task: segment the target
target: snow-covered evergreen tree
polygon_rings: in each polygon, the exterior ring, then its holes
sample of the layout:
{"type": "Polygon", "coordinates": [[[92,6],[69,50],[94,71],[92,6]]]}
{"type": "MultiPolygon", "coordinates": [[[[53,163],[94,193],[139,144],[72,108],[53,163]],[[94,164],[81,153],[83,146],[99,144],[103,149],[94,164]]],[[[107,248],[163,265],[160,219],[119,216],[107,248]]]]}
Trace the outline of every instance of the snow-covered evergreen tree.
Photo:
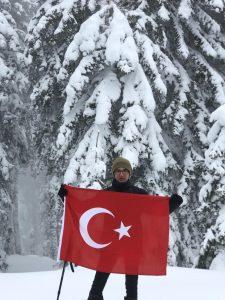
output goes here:
{"type": "Polygon", "coordinates": [[[224,64],[224,37],[223,26],[224,6],[222,1],[217,2],[213,1],[158,1],[158,5],[154,6],[158,14],[154,19],[159,26],[162,33],[160,40],[158,33],[156,36],[158,40],[165,41],[166,47],[160,46],[169,57],[180,75],[173,77],[166,75],[167,85],[167,93],[166,100],[159,102],[159,114],[163,114],[163,118],[158,116],[164,137],[167,142],[172,153],[182,171],[182,177],[177,191],[184,196],[186,205],[179,211],[178,218],[181,235],[180,252],[176,259],[183,261],[186,266],[195,264],[199,251],[203,233],[207,227],[202,228],[204,214],[199,214],[198,210],[199,204],[199,191],[202,185],[201,176],[205,170],[205,157],[204,153],[208,146],[207,133],[210,125],[209,120],[211,112],[216,106],[224,101],[224,79],[218,64],[224,64]]]}
{"type": "MultiPolygon", "coordinates": [[[[113,156],[121,154],[129,159],[135,168],[141,159],[147,164],[148,158],[152,159],[152,167],[156,174],[165,170],[167,159],[160,147],[159,142],[167,149],[161,137],[159,126],[154,116],[155,103],[151,87],[145,74],[138,55],[138,50],[132,30],[126,17],[115,4],[91,5],[87,3],[83,6],[76,1],[68,8],[65,4],[65,0],[50,6],[48,2],[41,7],[28,36],[28,52],[32,57],[31,73],[37,68],[34,76],[40,76],[32,95],[32,100],[38,111],[38,131],[34,126],[36,132],[35,141],[40,147],[41,155],[46,157],[50,173],[58,173],[58,178],[54,176],[50,187],[46,203],[46,212],[52,212],[49,222],[49,228],[45,221],[46,232],[56,231],[55,223],[56,205],[57,207],[56,188],[60,182],[59,177],[68,165],[65,175],[65,182],[75,184],[79,186],[100,188],[98,179],[105,179],[107,167],[111,164],[113,156]],[[49,30],[47,24],[59,15],[63,19],[49,30]],[[81,10],[86,13],[86,18],[81,26],[78,27],[76,18],[80,21],[81,10]],[[64,112],[63,123],[59,129],[60,109],[64,104],[64,112]],[[54,41],[48,40],[40,34],[47,30],[54,41]],[[75,35],[68,30],[68,20],[73,23],[75,35]],[[157,165],[156,160],[161,160],[161,166],[157,165]],[[63,96],[66,96],[65,105],[63,101],[63,96]],[[56,127],[51,123],[55,119],[56,127]],[[56,148],[51,149],[56,141],[56,148]],[[41,139],[43,144],[38,143],[40,137],[41,139]],[[40,59],[39,64],[35,63],[40,59]],[[56,48],[55,43],[59,43],[56,48]]],[[[156,185],[154,176],[151,181],[156,185]]],[[[168,162],[173,160],[168,155],[168,162]]]]}
{"type": "Polygon", "coordinates": [[[31,83],[34,87],[31,97],[32,107],[31,111],[33,116],[33,144],[36,151],[36,155],[33,160],[33,167],[38,171],[43,170],[46,174],[46,186],[42,186],[41,204],[41,213],[42,217],[41,230],[45,236],[43,243],[43,248],[44,254],[52,257],[56,256],[59,238],[60,222],[60,218],[62,214],[62,206],[58,199],[57,192],[60,185],[63,180],[63,174],[65,170],[65,165],[64,160],[55,164],[53,156],[50,154],[56,142],[58,128],[61,122],[61,112],[63,104],[65,83],[56,81],[66,49],[73,37],[73,32],[77,31],[78,23],[77,18],[82,22],[86,16],[77,0],[73,2],[63,1],[47,1],[40,8],[31,23],[27,37],[27,57],[30,62],[30,79],[31,83]]]}
{"type": "MultiPolygon", "coordinates": [[[[199,199],[199,191],[207,178],[208,168],[205,164],[208,148],[208,136],[211,112],[224,102],[224,1],[161,0],[117,1],[107,1],[49,0],[42,5],[31,24],[27,38],[27,57],[30,62],[30,78],[35,86],[31,96],[34,117],[33,132],[39,166],[47,169],[49,183],[43,194],[43,209],[45,216],[43,223],[46,233],[46,250],[52,257],[56,253],[61,207],[57,198],[57,191],[62,181],[84,187],[100,188],[99,180],[110,179],[110,166],[113,158],[118,155],[126,156],[131,162],[134,168],[133,180],[153,193],[162,194],[170,194],[177,191],[184,196],[185,204],[176,217],[171,218],[171,240],[169,258],[171,264],[195,265],[208,225],[203,223],[204,213],[198,209],[201,204],[201,193],[199,199]],[[49,243],[49,235],[53,236],[53,242],[49,243]]],[[[210,196],[208,201],[214,200],[210,196]]]]}
{"type": "MultiPolygon", "coordinates": [[[[22,5],[26,2],[27,6],[29,1],[16,2],[5,0],[0,0],[0,129],[0,221],[1,260],[7,254],[20,253],[20,247],[18,229],[18,208],[16,186],[16,180],[18,168],[27,161],[28,151],[28,147],[26,133],[26,126],[27,122],[26,115],[26,106],[24,102],[27,94],[28,81],[26,77],[24,58],[24,43],[23,38],[25,34],[23,31],[24,27],[24,9],[22,5]],[[19,16],[21,13],[21,19],[19,16]]],[[[0,263],[0,269],[5,270],[6,263],[0,263]]]]}
{"type": "Polygon", "coordinates": [[[225,188],[224,190],[225,182],[225,104],[223,104],[211,114],[211,119],[214,123],[208,134],[209,147],[205,153],[206,170],[203,176],[203,180],[204,184],[200,191],[200,202],[201,204],[198,210],[204,217],[203,219],[207,232],[204,231],[204,239],[201,245],[200,257],[198,263],[199,267],[209,268],[213,260],[218,256],[222,254],[225,255],[225,188]]]}

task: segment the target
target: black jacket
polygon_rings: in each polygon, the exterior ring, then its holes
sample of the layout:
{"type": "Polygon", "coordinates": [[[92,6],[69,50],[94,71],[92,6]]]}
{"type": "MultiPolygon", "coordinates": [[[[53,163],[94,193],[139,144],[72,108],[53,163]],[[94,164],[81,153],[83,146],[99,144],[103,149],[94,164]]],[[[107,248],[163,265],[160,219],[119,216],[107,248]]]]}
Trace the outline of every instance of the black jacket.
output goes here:
{"type": "Polygon", "coordinates": [[[123,192],[137,194],[148,194],[148,192],[143,189],[138,187],[131,184],[129,180],[126,182],[122,183],[118,182],[115,178],[114,180],[113,178],[112,185],[104,189],[105,190],[110,191],[123,192]]]}
{"type": "MultiPolygon", "coordinates": [[[[145,190],[143,189],[138,187],[131,184],[129,180],[127,182],[123,183],[117,182],[115,178],[114,180],[113,178],[112,185],[104,189],[105,190],[110,191],[121,192],[137,194],[150,194],[145,190]]],[[[174,194],[170,197],[169,204],[169,212],[171,213],[175,210],[181,205],[183,201],[182,197],[176,194],[174,194]]]]}
{"type": "MultiPolygon", "coordinates": [[[[122,192],[137,194],[147,194],[149,193],[145,190],[136,186],[132,185],[129,180],[127,182],[123,183],[121,183],[113,179],[112,184],[112,185],[104,189],[105,190],[109,191],[122,192]]],[[[175,210],[181,205],[183,201],[182,197],[176,194],[174,194],[170,197],[169,204],[169,212],[171,213],[175,210]]],[[[68,195],[67,194],[67,192],[63,184],[62,184],[58,194],[61,198],[63,202],[64,200],[64,196],[68,195]]]]}

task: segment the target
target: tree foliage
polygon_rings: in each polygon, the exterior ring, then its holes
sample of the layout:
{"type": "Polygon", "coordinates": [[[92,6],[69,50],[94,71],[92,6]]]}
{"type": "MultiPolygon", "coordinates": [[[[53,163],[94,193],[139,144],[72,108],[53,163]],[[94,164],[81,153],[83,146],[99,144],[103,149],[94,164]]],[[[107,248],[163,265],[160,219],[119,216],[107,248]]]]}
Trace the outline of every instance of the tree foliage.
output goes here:
{"type": "MultiPolygon", "coordinates": [[[[198,265],[198,258],[204,256],[201,266],[208,267],[218,251],[221,233],[223,202],[223,121],[217,110],[222,110],[225,102],[224,87],[224,60],[225,56],[224,23],[224,1],[160,0],[118,1],[81,1],[49,0],[42,5],[30,25],[27,41],[26,56],[30,63],[30,80],[34,86],[31,97],[33,114],[33,134],[39,167],[47,168],[49,184],[43,200],[43,210],[49,217],[42,222],[46,229],[46,240],[50,232],[58,232],[61,210],[55,193],[61,181],[83,187],[100,188],[99,180],[103,181],[110,178],[110,166],[115,155],[123,155],[130,160],[134,168],[133,180],[153,193],[162,194],[170,194],[176,191],[183,195],[185,202],[183,207],[171,221],[171,230],[172,234],[169,257],[171,263],[189,266],[198,265]],[[208,235],[210,229],[216,240],[211,248],[212,235],[208,235]],[[205,222],[210,215],[210,221],[205,222]]],[[[51,256],[56,248],[57,237],[55,235],[51,256]]]]}

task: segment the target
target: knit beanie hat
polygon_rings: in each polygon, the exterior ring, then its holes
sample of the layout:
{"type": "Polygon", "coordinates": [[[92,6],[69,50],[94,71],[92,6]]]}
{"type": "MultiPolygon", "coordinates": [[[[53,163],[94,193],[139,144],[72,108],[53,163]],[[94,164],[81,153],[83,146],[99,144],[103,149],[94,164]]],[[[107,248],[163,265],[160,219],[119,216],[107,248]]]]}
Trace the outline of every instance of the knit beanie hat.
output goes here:
{"type": "Polygon", "coordinates": [[[121,168],[127,169],[131,175],[132,171],[132,167],[129,161],[129,160],[126,159],[122,157],[118,157],[113,161],[112,168],[112,172],[114,173],[116,169],[121,168]]]}

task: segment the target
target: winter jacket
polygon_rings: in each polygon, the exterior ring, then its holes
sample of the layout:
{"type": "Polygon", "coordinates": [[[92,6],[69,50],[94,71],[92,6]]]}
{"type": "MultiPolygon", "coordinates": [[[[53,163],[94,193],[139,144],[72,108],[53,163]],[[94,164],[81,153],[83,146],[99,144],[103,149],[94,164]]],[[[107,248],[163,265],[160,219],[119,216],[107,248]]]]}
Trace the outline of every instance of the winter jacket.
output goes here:
{"type": "MultiPolygon", "coordinates": [[[[127,182],[121,183],[117,181],[115,180],[117,179],[113,179],[112,184],[112,185],[103,190],[119,192],[123,192],[137,194],[147,194],[149,193],[145,190],[136,186],[132,185],[129,180],[127,182]]],[[[181,205],[183,201],[182,197],[176,194],[174,194],[170,197],[169,202],[169,212],[171,213],[175,210],[181,205]]]]}
{"type": "MultiPolygon", "coordinates": [[[[127,182],[121,183],[113,179],[112,184],[112,185],[104,189],[105,190],[109,191],[122,192],[137,194],[143,194],[147,195],[148,193],[147,191],[143,189],[138,187],[131,184],[129,180],[127,182]]],[[[170,197],[169,202],[169,212],[171,213],[175,210],[181,205],[183,201],[182,197],[176,194],[174,194],[170,197]]],[[[64,200],[64,196],[68,195],[67,194],[67,192],[63,185],[62,184],[58,194],[61,198],[63,202],[64,200]]]]}
{"type": "Polygon", "coordinates": [[[110,191],[123,192],[137,194],[148,194],[148,192],[143,189],[133,185],[129,182],[131,181],[129,180],[126,182],[122,182],[124,183],[119,182],[115,179],[113,179],[112,184],[112,185],[104,189],[105,190],[110,191]]]}

